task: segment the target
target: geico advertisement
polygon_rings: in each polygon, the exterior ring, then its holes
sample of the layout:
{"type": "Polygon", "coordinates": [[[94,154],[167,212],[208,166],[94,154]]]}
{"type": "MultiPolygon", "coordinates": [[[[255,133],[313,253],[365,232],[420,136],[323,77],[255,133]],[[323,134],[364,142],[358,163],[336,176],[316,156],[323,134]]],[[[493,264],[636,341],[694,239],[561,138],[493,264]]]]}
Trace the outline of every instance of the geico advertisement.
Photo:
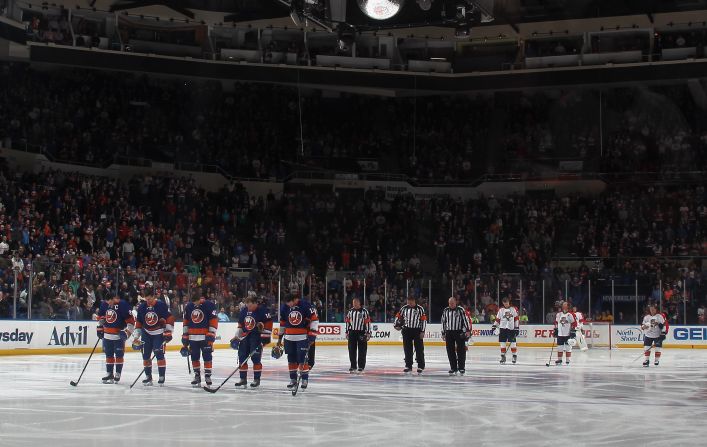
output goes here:
{"type": "MultiPolygon", "coordinates": [[[[707,326],[669,326],[665,342],[666,344],[687,345],[707,345],[707,326]]],[[[612,343],[617,345],[626,344],[642,344],[644,339],[644,334],[639,325],[624,326],[612,326],[612,343]]]]}

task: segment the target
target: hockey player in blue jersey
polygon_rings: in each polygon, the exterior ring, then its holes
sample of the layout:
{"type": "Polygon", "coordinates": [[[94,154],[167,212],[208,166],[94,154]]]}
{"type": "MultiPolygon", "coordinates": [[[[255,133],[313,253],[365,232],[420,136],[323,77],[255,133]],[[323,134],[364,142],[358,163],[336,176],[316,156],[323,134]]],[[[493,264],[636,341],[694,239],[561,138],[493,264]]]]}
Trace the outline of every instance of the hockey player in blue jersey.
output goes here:
{"type": "Polygon", "coordinates": [[[247,383],[248,366],[245,360],[252,353],[251,360],[253,364],[254,380],[250,385],[253,389],[260,385],[262,366],[261,362],[263,347],[271,342],[273,322],[270,314],[264,306],[259,305],[255,297],[248,297],[245,301],[246,306],[241,310],[238,320],[238,325],[235,336],[231,341],[231,346],[238,350],[239,364],[241,364],[240,371],[240,381],[234,385],[237,387],[245,387],[247,383]]]}
{"type": "Polygon", "coordinates": [[[141,382],[146,386],[153,385],[152,374],[152,363],[151,356],[153,351],[157,360],[159,378],[158,383],[161,387],[165,383],[166,363],[164,352],[164,346],[172,340],[174,319],[165,303],[156,299],[152,282],[148,281],[145,285],[144,292],[146,299],[138,307],[135,334],[132,346],[134,350],[142,350],[143,362],[146,378],[141,382]]]}
{"type": "Polygon", "coordinates": [[[98,321],[97,332],[98,338],[103,340],[103,348],[106,358],[106,366],[107,376],[102,378],[103,383],[110,384],[120,382],[124,359],[125,342],[131,335],[134,330],[134,325],[135,321],[129,304],[117,295],[101,302],[96,315],[98,321]]]}
{"type": "Polygon", "coordinates": [[[204,359],[204,376],[207,387],[212,385],[211,377],[212,369],[213,345],[215,341],[218,327],[218,320],[216,307],[213,302],[196,294],[192,297],[192,302],[188,303],[184,311],[183,320],[183,329],[181,355],[185,357],[190,355],[195,375],[191,385],[195,387],[201,387],[201,372],[200,355],[204,359]]]}
{"type": "Polygon", "coordinates": [[[281,346],[284,339],[285,351],[287,355],[290,382],[286,387],[291,388],[296,386],[298,369],[302,376],[301,389],[307,389],[308,381],[310,365],[305,359],[310,349],[315,343],[318,332],[318,317],[316,309],[308,302],[301,299],[295,295],[287,297],[280,310],[280,326],[278,346],[281,346]]]}

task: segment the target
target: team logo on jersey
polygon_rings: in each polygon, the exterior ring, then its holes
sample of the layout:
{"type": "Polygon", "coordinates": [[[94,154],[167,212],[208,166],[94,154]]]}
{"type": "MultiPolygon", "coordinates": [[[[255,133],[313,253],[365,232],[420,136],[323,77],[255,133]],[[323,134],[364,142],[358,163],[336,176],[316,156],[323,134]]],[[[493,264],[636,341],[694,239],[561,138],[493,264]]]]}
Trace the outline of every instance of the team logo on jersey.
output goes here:
{"type": "Polygon", "coordinates": [[[153,311],[150,311],[146,313],[145,318],[145,324],[148,326],[154,326],[158,323],[159,319],[157,313],[153,311]]]}
{"type": "Polygon", "coordinates": [[[295,310],[289,313],[288,318],[289,324],[292,326],[296,326],[300,325],[303,321],[303,317],[301,313],[299,311],[295,310]]]}
{"type": "Polygon", "coordinates": [[[561,317],[560,324],[564,325],[568,324],[568,319],[565,317],[561,317]]]}
{"type": "Polygon", "coordinates": [[[191,319],[193,323],[197,324],[201,323],[204,319],[204,313],[199,309],[194,309],[191,313],[191,319]]]}
{"type": "Polygon", "coordinates": [[[115,323],[116,322],[118,317],[117,312],[113,309],[108,309],[106,312],[105,319],[106,323],[111,324],[115,323]]]}
{"type": "Polygon", "coordinates": [[[505,320],[509,320],[512,319],[512,313],[509,311],[507,310],[503,312],[503,317],[505,320]]]}
{"type": "Polygon", "coordinates": [[[244,326],[246,330],[247,331],[251,331],[255,328],[256,324],[255,320],[251,315],[247,315],[244,320],[244,326]]]}

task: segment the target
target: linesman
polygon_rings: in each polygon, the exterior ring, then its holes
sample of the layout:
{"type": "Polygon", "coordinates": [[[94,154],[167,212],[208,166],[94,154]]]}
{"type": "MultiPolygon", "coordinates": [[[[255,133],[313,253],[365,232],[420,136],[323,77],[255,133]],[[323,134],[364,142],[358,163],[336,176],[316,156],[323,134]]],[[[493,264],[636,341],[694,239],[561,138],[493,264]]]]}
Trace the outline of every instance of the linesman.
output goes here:
{"type": "Polygon", "coordinates": [[[355,373],[362,374],[365,368],[366,362],[367,344],[371,336],[371,328],[370,326],[371,320],[368,310],[362,306],[359,298],[355,298],[351,301],[353,306],[348,312],[345,319],[346,327],[346,337],[348,341],[348,346],[350,365],[349,373],[355,373]]]}
{"type": "Polygon", "coordinates": [[[455,297],[450,297],[448,303],[449,305],[443,310],[441,319],[442,329],[442,336],[446,344],[446,349],[450,365],[449,375],[465,375],[466,351],[466,340],[468,340],[471,334],[471,324],[464,309],[460,306],[458,306],[455,297]]]}

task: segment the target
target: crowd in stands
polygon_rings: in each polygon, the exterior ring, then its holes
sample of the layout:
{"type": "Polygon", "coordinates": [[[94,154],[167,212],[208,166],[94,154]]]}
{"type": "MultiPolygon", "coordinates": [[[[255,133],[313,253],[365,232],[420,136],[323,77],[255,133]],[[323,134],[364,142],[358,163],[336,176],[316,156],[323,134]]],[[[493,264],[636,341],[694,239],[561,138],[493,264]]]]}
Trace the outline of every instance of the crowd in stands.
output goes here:
{"type": "Polygon", "coordinates": [[[72,37],[69,25],[68,16],[68,11],[62,7],[58,13],[46,15],[38,12],[30,15],[28,18],[29,22],[29,27],[28,32],[32,40],[39,42],[43,42],[67,45],[72,44],[72,37]]]}
{"type": "Polygon", "coordinates": [[[22,64],[1,64],[0,83],[9,87],[0,91],[0,143],[43,152],[52,159],[104,167],[123,157],[150,159],[160,162],[176,162],[186,168],[195,164],[218,166],[224,173],[240,178],[281,179],[295,171],[329,169],[355,173],[362,169],[358,160],[374,160],[363,169],[403,175],[420,184],[471,182],[487,172],[515,172],[514,160],[538,161],[555,170],[561,160],[582,160],[584,171],[613,173],[703,170],[707,164],[707,114],[697,107],[685,87],[613,90],[602,96],[593,91],[564,91],[473,97],[462,96],[399,98],[308,92],[299,97],[297,88],[254,84],[236,84],[231,91],[219,83],[156,79],[143,76],[72,70],[39,71],[22,64]],[[604,118],[600,121],[599,108],[604,107],[604,118]]]}
{"type": "MultiPolygon", "coordinates": [[[[56,171],[18,172],[2,164],[0,182],[0,314],[10,316],[10,303],[18,293],[20,314],[26,316],[31,299],[32,318],[87,319],[102,296],[118,293],[136,305],[145,281],[152,280],[177,315],[192,293],[203,293],[218,301],[221,319],[233,319],[243,298],[253,292],[273,308],[282,294],[302,293],[315,303],[326,321],[340,321],[353,296],[363,296],[377,319],[389,319],[407,295],[417,296],[426,307],[440,304],[451,292],[472,308],[480,322],[491,317],[499,298],[510,295],[530,321],[539,321],[556,300],[565,299],[597,316],[608,310],[606,285],[613,279],[621,288],[639,279],[643,300],[662,300],[673,318],[697,318],[697,310],[705,300],[707,278],[699,263],[689,261],[707,255],[705,186],[663,188],[610,190],[596,197],[533,198],[529,196],[487,197],[464,201],[441,198],[419,201],[408,195],[387,196],[381,190],[363,193],[326,192],[319,188],[288,188],[282,196],[251,197],[239,183],[230,183],[217,192],[205,192],[189,177],[142,176],[123,180],[56,171]],[[559,254],[591,259],[577,268],[554,261],[559,254]],[[590,310],[588,284],[591,279],[595,296],[590,310]]],[[[630,320],[632,313],[622,310],[625,315],[614,315],[617,321],[630,320]]]]}

